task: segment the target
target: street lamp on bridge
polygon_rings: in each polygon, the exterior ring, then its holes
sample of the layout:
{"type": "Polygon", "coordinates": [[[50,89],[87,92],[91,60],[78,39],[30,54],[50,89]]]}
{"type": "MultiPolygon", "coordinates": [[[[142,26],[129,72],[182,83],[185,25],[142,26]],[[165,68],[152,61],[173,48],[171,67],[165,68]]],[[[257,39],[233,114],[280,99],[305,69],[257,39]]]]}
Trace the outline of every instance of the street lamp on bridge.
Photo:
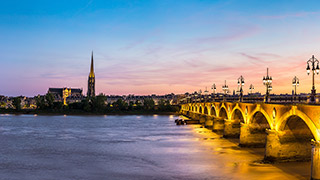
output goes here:
{"type": "Polygon", "coordinates": [[[269,97],[269,93],[272,89],[272,77],[268,75],[268,67],[267,70],[267,76],[264,76],[263,79],[263,83],[266,87],[266,91],[265,102],[268,102],[269,97]]]}
{"type": "Polygon", "coordinates": [[[310,63],[312,67],[312,87],[311,91],[310,102],[313,103],[315,102],[316,88],[315,90],[314,79],[315,73],[319,74],[319,61],[313,56],[315,55],[312,55],[312,59],[311,57],[307,62],[307,68],[306,68],[308,76],[310,73],[310,63]],[[316,64],[316,68],[315,66],[316,64]]]}
{"type": "Polygon", "coordinates": [[[222,86],[222,89],[224,93],[224,102],[226,100],[226,96],[228,92],[228,85],[226,83],[226,79],[225,81],[225,85],[222,86]]]}
{"type": "Polygon", "coordinates": [[[213,101],[215,99],[216,87],[215,82],[211,87],[211,88],[213,92],[213,101]]]}
{"type": "Polygon", "coordinates": [[[292,85],[293,85],[295,89],[294,90],[294,95],[293,93],[294,97],[292,100],[295,100],[296,98],[297,92],[296,94],[297,90],[297,86],[299,86],[299,79],[295,76],[292,81],[292,85]]]}
{"type": "Polygon", "coordinates": [[[242,86],[244,86],[244,79],[242,75],[238,78],[238,86],[240,86],[240,96],[239,101],[242,102],[243,100],[243,91],[242,86]]]}
{"type": "Polygon", "coordinates": [[[297,95],[296,91],[297,93],[297,86],[299,86],[299,79],[295,76],[292,81],[292,85],[296,88],[294,90],[294,95],[297,95]]]}
{"type": "Polygon", "coordinates": [[[250,95],[251,94],[252,94],[254,90],[254,86],[251,84],[249,88],[250,95]]]}
{"type": "Polygon", "coordinates": [[[199,101],[202,102],[202,92],[201,88],[198,92],[199,96],[199,101]]]}
{"type": "Polygon", "coordinates": [[[204,93],[205,98],[204,96],[205,100],[206,103],[207,101],[207,99],[209,91],[208,92],[207,88],[206,86],[204,93]]]}

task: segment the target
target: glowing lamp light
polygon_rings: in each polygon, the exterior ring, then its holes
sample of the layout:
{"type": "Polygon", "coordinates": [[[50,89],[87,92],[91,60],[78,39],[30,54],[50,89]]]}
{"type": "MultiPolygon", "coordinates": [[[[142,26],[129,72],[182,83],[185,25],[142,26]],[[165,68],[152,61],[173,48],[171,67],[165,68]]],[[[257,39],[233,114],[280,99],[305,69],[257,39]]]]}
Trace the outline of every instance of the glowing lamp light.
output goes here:
{"type": "Polygon", "coordinates": [[[307,68],[306,68],[308,76],[310,73],[310,67],[308,63],[307,65],[307,68]]]}

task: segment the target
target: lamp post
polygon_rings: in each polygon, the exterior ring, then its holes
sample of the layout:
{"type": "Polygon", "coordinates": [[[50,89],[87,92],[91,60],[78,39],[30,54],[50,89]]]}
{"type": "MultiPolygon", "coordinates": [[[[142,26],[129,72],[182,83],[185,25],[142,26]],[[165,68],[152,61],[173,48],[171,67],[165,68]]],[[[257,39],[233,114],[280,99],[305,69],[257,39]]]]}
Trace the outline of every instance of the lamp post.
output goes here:
{"type": "Polygon", "coordinates": [[[265,102],[268,102],[269,97],[269,93],[272,89],[272,77],[268,75],[268,67],[267,70],[267,76],[264,76],[263,79],[263,83],[266,87],[266,91],[265,102]]]}
{"type": "Polygon", "coordinates": [[[299,79],[295,76],[292,81],[292,85],[294,86],[294,98],[291,100],[296,100],[296,98],[297,92],[296,94],[297,90],[297,86],[299,86],[299,79]]]}
{"type": "Polygon", "coordinates": [[[238,78],[238,86],[240,86],[240,96],[239,101],[242,102],[243,100],[243,91],[242,86],[244,86],[244,79],[242,75],[238,78]]]}
{"type": "Polygon", "coordinates": [[[213,102],[215,100],[216,86],[214,83],[211,87],[211,88],[213,92],[213,102]]]}
{"type": "Polygon", "coordinates": [[[202,101],[202,92],[201,88],[198,92],[199,94],[199,98],[201,99],[199,99],[201,103],[202,101]]]}
{"type": "Polygon", "coordinates": [[[252,94],[254,90],[254,86],[251,84],[249,88],[250,95],[251,94],[252,94]]]}
{"type": "Polygon", "coordinates": [[[207,99],[209,91],[208,92],[207,88],[206,86],[204,93],[205,98],[205,102],[207,102],[207,99]]]}
{"type": "Polygon", "coordinates": [[[226,79],[225,81],[225,85],[222,86],[222,89],[224,93],[224,96],[223,100],[225,101],[226,100],[226,96],[228,92],[228,87],[226,83],[226,79]]]}
{"type": "Polygon", "coordinates": [[[296,91],[297,93],[297,86],[299,86],[299,79],[295,76],[292,81],[292,85],[295,87],[294,92],[295,97],[297,95],[296,91]]]}
{"type": "Polygon", "coordinates": [[[310,73],[310,63],[312,67],[312,87],[311,91],[310,102],[313,103],[315,102],[316,88],[315,90],[314,79],[315,73],[319,74],[319,61],[313,56],[315,55],[312,55],[312,59],[311,57],[307,62],[307,68],[306,68],[308,76],[310,73]],[[315,66],[316,64],[316,68],[315,66]]]}

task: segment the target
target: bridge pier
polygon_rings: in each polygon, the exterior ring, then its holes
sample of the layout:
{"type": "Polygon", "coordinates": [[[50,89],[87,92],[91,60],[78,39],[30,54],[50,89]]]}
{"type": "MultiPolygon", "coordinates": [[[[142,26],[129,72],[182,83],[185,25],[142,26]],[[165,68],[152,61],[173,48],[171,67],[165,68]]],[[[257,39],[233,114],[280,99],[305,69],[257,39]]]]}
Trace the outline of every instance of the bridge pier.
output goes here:
{"type": "Polygon", "coordinates": [[[188,114],[189,111],[182,110],[179,112],[183,115],[188,116],[189,112],[188,114]]]}
{"type": "Polygon", "coordinates": [[[224,118],[214,118],[213,123],[212,131],[217,132],[223,132],[224,130],[224,120],[225,122],[224,118]]]}
{"type": "Polygon", "coordinates": [[[320,180],[320,145],[319,141],[314,141],[312,142],[311,163],[311,180],[320,180]]]}
{"type": "Polygon", "coordinates": [[[239,138],[240,136],[240,125],[239,121],[231,120],[225,120],[224,127],[224,132],[223,137],[228,138],[239,138]]]}
{"type": "Polygon", "coordinates": [[[253,127],[247,124],[241,123],[240,132],[240,141],[239,146],[246,147],[265,147],[266,139],[266,134],[264,130],[260,129],[256,129],[253,127]]]}
{"type": "Polygon", "coordinates": [[[194,120],[200,120],[200,116],[202,116],[198,113],[193,112],[189,113],[190,118],[194,120]]]}
{"type": "Polygon", "coordinates": [[[200,114],[199,117],[199,123],[203,125],[205,125],[206,119],[207,119],[207,115],[200,114]]]}
{"type": "MultiPolygon", "coordinates": [[[[310,160],[311,156],[311,149],[310,140],[308,140],[291,135],[286,134],[283,132],[278,132],[274,130],[267,130],[267,139],[264,159],[267,161],[273,162],[278,161],[305,161],[310,160]]],[[[314,156],[316,162],[319,163],[319,154],[316,154],[314,156]]],[[[319,164],[315,164],[315,169],[320,168],[319,164]]],[[[319,152],[319,147],[315,146],[315,151],[319,152]]],[[[317,176],[319,175],[320,178],[320,171],[316,171],[318,172],[317,176]]]]}
{"type": "Polygon", "coordinates": [[[207,116],[205,123],[205,127],[209,129],[212,129],[213,127],[214,117],[210,116],[207,116]]]}

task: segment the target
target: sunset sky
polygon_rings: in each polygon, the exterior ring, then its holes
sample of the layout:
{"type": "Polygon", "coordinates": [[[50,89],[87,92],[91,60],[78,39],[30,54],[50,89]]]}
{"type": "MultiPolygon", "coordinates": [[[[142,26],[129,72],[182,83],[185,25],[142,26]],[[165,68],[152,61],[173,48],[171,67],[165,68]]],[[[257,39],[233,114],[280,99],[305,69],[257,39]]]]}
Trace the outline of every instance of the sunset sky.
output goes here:
{"type": "MultiPolygon", "coordinates": [[[[96,83],[96,93],[115,94],[159,94],[192,92],[211,87],[214,82],[219,93],[225,79],[231,90],[237,89],[237,78],[242,74],[245,79],[244,93],[248,92],[250,84],[254,85],[256,91],[265,92],[262,80],[268,66],[273,80],[273,93],[291,93],[292,89],[291,81],[295,75],[301,80],[298,92],[311,92],[311,77],[306,74],[306,62],[313,54],[320,59],[320,1],[255,1],[171,0],[122,1],[88,0],[54,0],[22,1],[12,0],[8,1],[0,0],[0,7],[0,95],[14,96],[19,95],[33,96],[46,93],[49,87],[76,87],[83,88],[86,94],[91,52],[94,52],[96,83]]],[[[315,80],[320,94],[320,74],[315,80]]]]}

